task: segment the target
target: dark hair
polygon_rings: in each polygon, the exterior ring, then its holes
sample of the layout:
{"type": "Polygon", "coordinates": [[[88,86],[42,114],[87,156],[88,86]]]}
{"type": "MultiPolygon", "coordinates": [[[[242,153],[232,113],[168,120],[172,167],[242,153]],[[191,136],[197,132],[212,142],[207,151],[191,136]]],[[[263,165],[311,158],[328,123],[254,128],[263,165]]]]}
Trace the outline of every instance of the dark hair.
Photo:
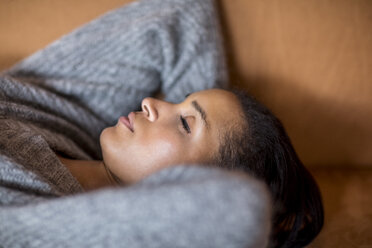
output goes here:
{"type": "Polygon", "coordinates": [[[317,235],[323,226],[324,216],[321,194],[315,181],[298,157],[282,124],[269,110],[244,91],[236,88],[230,90],[238,99],[243,110],[242,120],[244,120],[243,128],[232,128],[222,134],[220,149],[214,160],[214,164],[226,168],[236,170],[242,170],[266,182],[272,194],[273,204],[273,215],[270,247],[303,247],[310,243],[317,235]]]}

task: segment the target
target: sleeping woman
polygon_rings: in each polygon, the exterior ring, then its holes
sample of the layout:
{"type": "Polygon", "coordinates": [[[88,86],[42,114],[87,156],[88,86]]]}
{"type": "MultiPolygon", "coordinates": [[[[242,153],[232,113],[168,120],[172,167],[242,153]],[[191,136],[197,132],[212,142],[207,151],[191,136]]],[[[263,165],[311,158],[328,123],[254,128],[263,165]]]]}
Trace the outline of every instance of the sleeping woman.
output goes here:
{"type": "Polygon", "coordinates": [[[281,123],[268,109],[241,90],[210,89],[189,94],[183,102],[175,104],[149,97],[142,100],[142,111],[131,112],[128,117],[120,117],[116,125],[104,129],[100,137],[103,157],[103,161],[81,161],[68,159],[58,156],[87,190],[98,187],[113,185],[126,185],[135,183],[163,168],[179,164],[198,164],[242,171],[261,179],[268,185],[273,198],[274,215],[273,220],[272,247],[300,247],[310,242],[320,232],[323,222],[323,209],[319,190],[314,180],[299,159],[281,123]]]}
{"type": "Polygon", "coordinates": [[[89,247],[97,245],[116,248],[124,239],[128,247],[188,247],[302,247],[310,243],[321,230],[323,223],[323,210],[320,192],[314,179],[300,161],[280,121],[265,107],[242,90],[228,89],[227,71],[214,3],[210,0],[142,0],[112,11],[65,36],[4,72],[0,77],[0,220],[0,243],[8,246],[47,247],[64,244],[76,247],[89,247]],[[164,99],[153,98],[158,92],[163,93],[164,99]],[[177,174],[181,168],[185,173],[177,174]]]}

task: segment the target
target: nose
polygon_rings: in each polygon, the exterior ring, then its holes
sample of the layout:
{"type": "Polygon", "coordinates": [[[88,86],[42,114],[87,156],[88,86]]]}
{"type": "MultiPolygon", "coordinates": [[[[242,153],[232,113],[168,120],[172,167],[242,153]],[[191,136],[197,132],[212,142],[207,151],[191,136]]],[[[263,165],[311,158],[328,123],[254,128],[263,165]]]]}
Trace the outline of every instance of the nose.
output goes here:
{"type": "Polygon", "coordinates": [[[151,122],[155,121],[158,117],[157,102],[159,100],[149,97],[147,97],[143,99],[141,104],[142,110],[146,115],[146,116],[151,122]]]}

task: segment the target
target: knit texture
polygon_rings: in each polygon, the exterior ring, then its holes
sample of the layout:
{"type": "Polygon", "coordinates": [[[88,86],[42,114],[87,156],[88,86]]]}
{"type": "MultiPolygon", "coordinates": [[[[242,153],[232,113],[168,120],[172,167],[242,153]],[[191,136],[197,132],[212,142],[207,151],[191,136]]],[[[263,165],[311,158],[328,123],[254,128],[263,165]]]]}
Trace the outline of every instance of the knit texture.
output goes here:
{"type": "Polygon", "coordinates": [[[181,102],[187,93],[215,87],[223,88],[227,86],[227,74],[217,16],[213,1],[209,0],[142,0],[109,12],[56,41],[1,74],[0,83],[0,247],[103,247],[265,247],[270,229],[270,198],[265,186],[249,176],[200,165],[177,165],[154,174],[135,185],[119,189],[113,188],[86,193],[78,182],[56,156],[56,151],[71,159],[102,159],[98,137],[105,127],[114,125],[119,117],[140,108],[141,99],[162,92],[166,101],[181,102]]]}

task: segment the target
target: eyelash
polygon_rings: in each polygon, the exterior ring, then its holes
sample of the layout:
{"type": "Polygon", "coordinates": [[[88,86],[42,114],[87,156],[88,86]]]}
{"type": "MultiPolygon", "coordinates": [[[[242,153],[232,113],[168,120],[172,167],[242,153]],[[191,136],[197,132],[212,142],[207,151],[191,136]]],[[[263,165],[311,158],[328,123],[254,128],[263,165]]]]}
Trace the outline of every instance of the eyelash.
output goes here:
{"type": "Polygon", "coordinates": [[[185,129],[187,133],[191,133],[190,127],[189,126],[187,122],[183,116],[180,116],[180,119],[184,129],[185,129]]]}

